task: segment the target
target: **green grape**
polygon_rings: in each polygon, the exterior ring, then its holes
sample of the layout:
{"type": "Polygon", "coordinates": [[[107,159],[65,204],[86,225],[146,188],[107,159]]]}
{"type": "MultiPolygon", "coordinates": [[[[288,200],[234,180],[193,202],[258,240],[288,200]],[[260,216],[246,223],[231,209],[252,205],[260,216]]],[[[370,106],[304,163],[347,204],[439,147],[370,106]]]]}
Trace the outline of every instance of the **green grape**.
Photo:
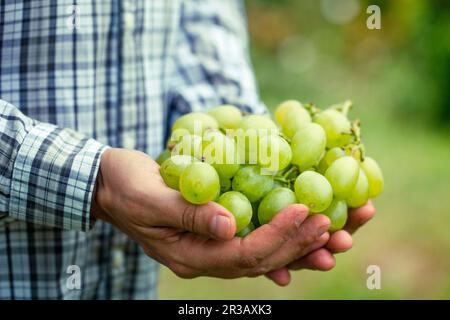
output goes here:
{"type": "Polygon", "coordinates": [[[235,218],[236,224],[236,232],[240,232],[250,223],[252,215],[252,209],[251,204],[249,201],[242,193],[234,191],[230,191],[221,195],[217,202],[231,212],[235,218]]]}
{"type": "Polygon", "coordinates": [[[268,130],[274,130],[278,133],[278,129],[275,123],[271,120],[269,116],[263,115],[250,115],[243,117],[243,118],[239,125],[239,128],[245,130],[252,129],[261,130],[259,129],[268,130]]]}
{"type": "Polygon", "coordinates": [[[382,172],[379,166],[375,160],[369,157],[365,157],[363,162],[361,163],[361,167],[364,171],[367,177],[369,185],[369,198],[373,198],[381,194],[384,188],[384,180],[382,172]]]}
{"type": "Polygon", "coordinates": [[[277,126],[268,116],[262,115],[250,115],[245,117],[244,117],[239,126],[239,129],[234,132],[236,141],[241,157],[241,162],[248,164],[258,164],[258,146],[260,137],[270,135],[275,135],[279,133],[277,126]]]}
{"type": "Polygon", "coordinates": [[[260,138],[259,143],[258,163],[259,163],[261,167],[266,169],[270,172],[274,173],[277,171],[285,169],[291,162],[292,154],[291,148],[289,144],[286,140],[281,137],[277,135],[268,135],[260,138]]]}
{"type": "Polygon", "coordinates": [[[357,161],[353,157],[349,156],[346,156],[339,158],[332,163],[326,171],[325,176],[328,180],[332,186],[335,197],[339,199],[347,199],[351,194],[355,186],[358,179],[359,171],[359,165],[357,161]]]}
{"type": "Polygon", "coordinates": [[[191,164],[196,161],[194,157],[183,155],[176,155],[169,158],[164,161],[160,168],[160,172],[163,179],[167,186],[175,190],[179,190],[179,183],[180,177],[183,171],[191,164]]]}
{"type": "Polygon", "coordinates": [[[174,123],[172,127],[172,140],[178,141],[180,137],[186,134],[192,134],[202,136],[203,133],[207,128],[218,129],[219,125],[215,118],[205,113],[197,112],[193,112],[184,115],[178,118],[174,123]]]}
{"type": "Polygon", "coordinates": [[[200,160],[202,159],[202,147],[203,141],[201,137],[196,135],[192,135],[188,134],[189,135],[184,135],[178,143],[173,147],[172,152],[173,155],[189,155],[196,158],[200,160]]]}
{"type": "Polygon", "coordinates": [[[187,167],[181,174],[179,184],[180,191],[184,199],[193,204],[204,204],[216,198],[216,197],[220,192],[220,182],[218,174],[212,166],[206,163],[200,162],[194,162],[187,167]]]}
{"type": "Polygon", "coordinates": [[[240,159],[237,147],[233,139],[226,136],[217,130],[208,130],[204,132],[203,147],[203,157],[204,161],[212,165],[218,173],[220,177],[227,179],[231,179],[240,168],[240,159]]]}
{"type": "Polygon", "coordinates": [[[223,193],[229,191],[231,188],[231,181],[230,179],[222,178],[219,174],[220,182],[220,189],[221,193],[223,193]]]}
{"type": "Polygon", "coordinates": [[[306,205],[312,213],[323,212],[329,206],[332,201],[333,197],[333,192],[332,188],[330,184],[326,178],[320,174],[312,171],[307,171],[300,174],[295,181],[294,187],[296,196],[298,202],[306,205]]]}
{"type": "Polygon", "coordinates": [[[366,175],[363,170],[363,169],[360,168],[357,182],[350,196],[347,200],[347,205],[350,207],[356,208],[364,205],[368,201],[369,197],[369,183],[366,175]]]}
{"type": "Polygon", "coordinates": [[[310,123],[303,128],[297,131],[297,132],[292,139],[291,143],[292,153],[292,163],[298,166],[301,171],[302,171],[316,165],[325,151],[326,141],[326,136],[323,128],[319,125],[314,123],[310,123]]]}
{"type": "Polygon", "coordinates": [[[244,237],[251,233],[254,229],[255,231],[255,227],[251,221],[244,229],[237,233],[236,232],[236,236],[240,237],[244,237]]]}
{"type": "Polygon", "coordinates": [[[350,143],[352,138],[351,133],[351,124],[347,117],[340,112],[336,110],[332,109],[328,109],[319,113],[314,117],[314,121],[323,127],[325,131],[327,139],[327,148],[342,147],[350,143]]]}
{"type": "Polygon", "coordinates": [[[340,230],[345,226],[347,219],[348,214],[347,212],[348,210],[346,202],[343,200],[334,199],[330,205],[323,213],[325,215],[330,219],[331,223],[329,230],[330,232],[334,232],[340,230]]]}
{"type": "Polygon", "coordinates": [[[322,174],[324,174],[330,165],[337,159],[346,155],[346,153],[342,148],[338,147],[334,147],[326,152],[320,161],[318,167],[318,172],[322,174]]]}
{"type": "Polygon", "coordinates": [[[262,175],[260,166],[247,166],[240,169],[234,177],[232,183],[232,190],[238,191],[242,193],[252,202],[256,202],[263,197],[272,189],[273,185],[273,180],[272,176],[268,175],[262,175]]]}
{"type": "Polygon", "coordinates": [[[158,157],[156,161],[159,165],[162,165],[163,162],[169,158],[170,158],[171,154],[170,150],[166,149],[158,156],[158,157]]]}
{"type": "Polygon", "coordinates": [[[303,107],[301,103],[299,101],[295,100],[287,100],[278,105],[274,113],[274,115],[276,122],[280,125],[282,125],[286,113],[293,109],[297,108],[301,108],[303,107]]]}
{"type": "Polygon", "coordinates": [[[230,105],[221,105],[210,109],[207,113],[211,116],[215,118],[218,123],[220,128],[227,129],[234,129],[238,127],[242,119],[242,113],[239,109],[234,106],[230,105]]]}
{"type": "Polygon", "coordinates": [[[307,110],[302,107],[297,108],[292,108],[291,110],[287,111],[283,119],[282,128],[283,133],[289,138],[293,137],[297,131],[303,128],[311,122],[311,117],[307,110]]]}
{"type": "Polygon", "coordinates": [[[265,224],[271,221],[276,214],[286,207],[292,204],[296,203],[297,200],[294,192],[287,188],[275,188],[268,193],[261,201],[258,208],[258,217],[260,224],[265,224]]]}

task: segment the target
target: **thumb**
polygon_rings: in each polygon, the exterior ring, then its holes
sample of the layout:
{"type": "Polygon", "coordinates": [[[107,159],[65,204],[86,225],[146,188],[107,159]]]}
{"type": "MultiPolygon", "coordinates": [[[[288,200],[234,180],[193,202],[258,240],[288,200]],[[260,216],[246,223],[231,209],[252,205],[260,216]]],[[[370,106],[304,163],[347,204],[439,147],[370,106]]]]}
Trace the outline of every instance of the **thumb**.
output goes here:
{"type": "Polygon", "coordinates": [[[176,194],[173,198],[173,203],[167,203],[167,209],[163,219],[159,221],[161,226],[172,227],[184,230],[215,239],[222,240],[228,240],[234,237],[236,230],[236,225],[234,216],[227,210],[213,201],[203,205],[196,205],[189,203],[182,198],[180,193],[173,191],[176,194]]]}

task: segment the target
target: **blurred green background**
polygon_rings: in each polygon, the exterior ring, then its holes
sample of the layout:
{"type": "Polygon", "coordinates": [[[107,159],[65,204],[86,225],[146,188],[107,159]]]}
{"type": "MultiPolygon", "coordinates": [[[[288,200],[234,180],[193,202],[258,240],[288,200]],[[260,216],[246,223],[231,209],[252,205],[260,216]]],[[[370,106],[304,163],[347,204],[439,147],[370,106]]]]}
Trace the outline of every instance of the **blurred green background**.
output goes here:
{"type": "Polygon", "coordinates": [[[281,101],[292,98],[305,102],[314,102],[323,108],[351,97],[355,106],[350,116],[361,119],[363,126],[363,137],[369,154],[379,162],[384,171],[386,183],[384,194],[375,200],[377,217],[354,236],[354,249],[337,257],[337,266],[330,272],[301,271],[294,274],[291,285],[281,289],[264,278],[232,280],[220,280],[209,278],[180,280],[163,268],[160,286],[160,298],[171,299],[183,298],[194,299],[295,299],[340,298],[346,299],[403,298],[409,299],[450,298],[450,84],[450,1],[407,0],[383,1],[336,0],[270,1],[247,1],[253,61],[263,100],[272,110],[281,101]],[[381,30],[369,30],[366,26],[367,6],[376,3],[381,9],[381,30]],[[369,290],[366,286],[368,265],[378,265],[381,269],[381,290],[369,290]]]}

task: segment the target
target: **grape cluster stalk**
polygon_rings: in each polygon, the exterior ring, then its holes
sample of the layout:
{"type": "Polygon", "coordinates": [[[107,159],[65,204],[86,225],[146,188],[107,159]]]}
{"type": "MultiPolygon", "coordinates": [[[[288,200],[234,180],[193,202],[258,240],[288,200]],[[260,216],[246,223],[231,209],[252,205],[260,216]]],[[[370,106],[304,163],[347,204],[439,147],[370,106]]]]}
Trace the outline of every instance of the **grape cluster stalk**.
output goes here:
{"type": "Polygon", "coordinates": [[[245,114],[233,105],[217,106],[204,113],[194,112],[186,114],[177,119],[173,125],[167,147],[158,158],[161,176],[168,187],[179,191],[184,199],[193,204],[199,205],[214,201],[229,210],[236,219],[236,235],[243,237],[262,225],[271,221],[276,214],[289,205],[299,203],[306,205],[311,214],[322,213],[331,219],[330,232],[334,232],[343,228],[347,220],[349,209],[362,206],[382,193],[384,185],[383,174],[377,162],[366,154],[361,135],[361,124],[359,120],[352,121],[347,117],[353,105],[350,100],[322,109],[311,103],[303,104],[296,100],[287,100],[278,105],[273,115],[245,114]]]}

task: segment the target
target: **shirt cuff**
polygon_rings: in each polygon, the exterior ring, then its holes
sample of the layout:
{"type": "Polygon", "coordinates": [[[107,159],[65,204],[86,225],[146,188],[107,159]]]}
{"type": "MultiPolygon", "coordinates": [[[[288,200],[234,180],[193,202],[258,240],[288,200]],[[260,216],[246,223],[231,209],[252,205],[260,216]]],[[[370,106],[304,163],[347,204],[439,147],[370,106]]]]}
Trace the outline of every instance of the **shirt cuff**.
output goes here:
{"type": "Polygon", "coordinates": [[[9,216],[32,223],[70,230],[87,231],[92,227],[95,221],[90,213],[93,192],[102,154],[107,147],[74,131],[43,123],[37,123],[26,135],[15,158],[11,184],[11,190],[9,208],[9,216]]]}

